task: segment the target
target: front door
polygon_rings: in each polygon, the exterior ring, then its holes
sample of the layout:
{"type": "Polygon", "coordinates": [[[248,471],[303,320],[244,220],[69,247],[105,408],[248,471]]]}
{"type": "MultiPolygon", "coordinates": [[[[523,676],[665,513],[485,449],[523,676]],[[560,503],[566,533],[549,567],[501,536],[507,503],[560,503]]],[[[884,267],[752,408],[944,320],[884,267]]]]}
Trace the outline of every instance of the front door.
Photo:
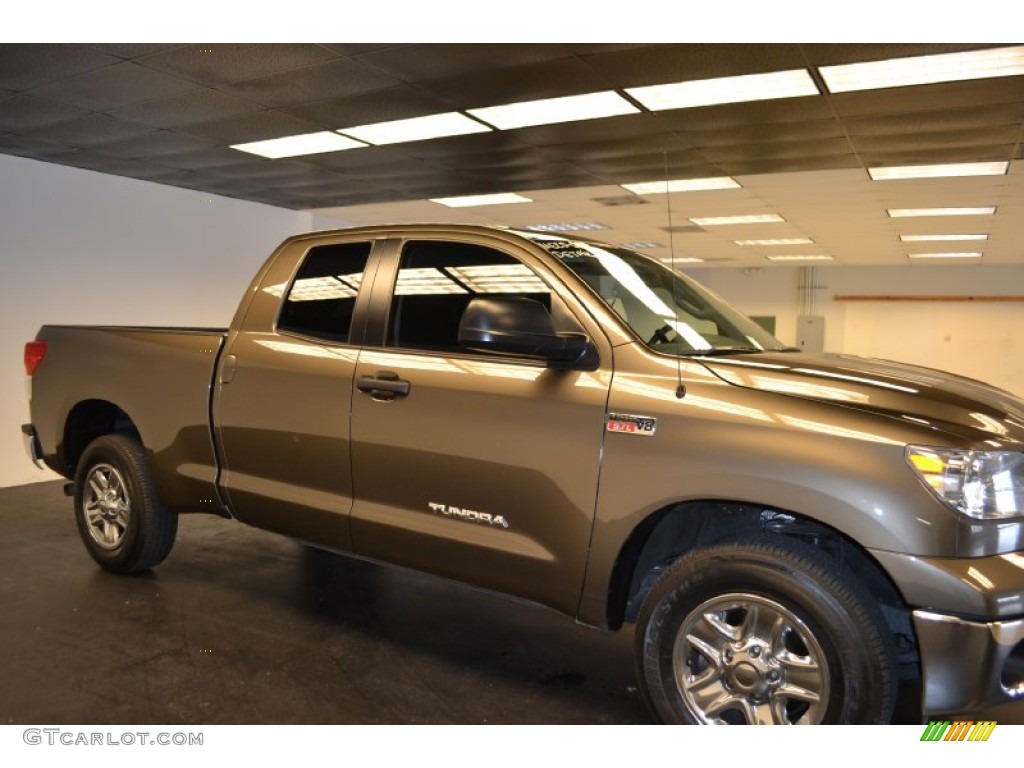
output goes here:
{"type": "Polygon", "coordinates": [[[353,398],[352,447],[355,500],[352,517],[353,546],[358,553],[535,600],[571,613],[577,607],[593,520],[610,372],[610,352],[599,345],[601,366],[595,371],[554,370],[537,361],[468,352],[457,344],[458,325],[467,303],[476,295],[525,296],[547,305],[559,330],[587,331],[598,345],[606,344],[574,300],[553,290],[554,280],[527,254],[514,254],[512,247],[451,240],[408,240],[393,246],[402,250],[397,274],[379,274],[375,283],[388,291],[386,318],[375,340],[368,328],[367,343],[357,363],[353,398]]]}

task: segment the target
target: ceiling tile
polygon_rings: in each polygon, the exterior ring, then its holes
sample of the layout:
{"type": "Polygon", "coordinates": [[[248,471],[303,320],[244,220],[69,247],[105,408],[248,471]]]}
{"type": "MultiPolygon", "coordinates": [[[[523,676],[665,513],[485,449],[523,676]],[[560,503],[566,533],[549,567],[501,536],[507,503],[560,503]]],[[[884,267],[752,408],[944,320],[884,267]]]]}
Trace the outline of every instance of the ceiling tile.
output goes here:
{"type": "Polygon", "coordinates": [[[2,44],[0,48],[0,87],[15,91],[27,90],[61,79],[70,77],[118,63],[118,59],[84,45],[64,44],[2,44]]]}
{"type": "Polygon", "coordinates": [[[695,147],[720,146],[745,142],[756,144],[767,141],[824,139],[845,137],[846,133],[843,124],[833,118],[822,120],[811,120],[793,123],[774,123],[742,125],[728,131],[714,130],[679,130],[679,134],[695,147]]]}
{"type": "Polygon", "coordinates": [[[171,128],[216,120],[259,111],[261,107],[246,100],[211,88],[203,88],[192,90],[170,97],[131,104],[111,111],[112,115],[160,128],[171,128]]]}
{"type": "Polygon", "coordinates": [[[106,144],[140,136],[155,131],[152,127],[117,119],[103,114],[92,114],[85,117],[37,129],[34,135],[77,147],[88,147],[106,144]]]}
{"type": "Polygon", "coordinates": [[[995,162],[1012,158],[1019,145],[1015,144],[977,146],[965,145],[959,146],[923,147],[909,146],[899,151],[861,151],[859,155],[865,166],[888,166],[970,162],[995,162]]]}
{"type": "Polygon", "coordinates": [[[579,121],[521,128],[511,132],[519,142],[533,146],[544,146],[562,144],[590,144],[621,139],[635,140],[639,146],[648,137],[670,147],[680,147],[687,146],[687,141],[678,135],[668,133],[663,122],[653,115],[641,113],[594,120],[579,121]]]}
{"type": "MultiPolygon", "coordinates": [[[[930,131],[913,134],[900,134],[860,136],[853,139],[853,143],[858,152],[891,152],[939,149],[946,147],[1012,147],[1019,137],[1021,129],[1020,125],[1005,125],[954,131],[930,131]]],[[[999,159],[1010,159],[1008,155],[999,159]]]]}
{"type": "Polygon", "coordinates": [[[308,121],[300,120],[278,111],[264,110],[258,112],[217,120],[183,126],[181,132],[223,141],[227,144],[236,144],[308,133],[324,130],[323,126],[308,121]]]}
{"type": "Polygon", "coordinates": [[[999,46],[991,43],[975,44],[951,43],[947,44],[919,43],[831,43],[825,44],[805,43],[800,45],[806,54],[809,61],[815,66],[825,66],[901,58],[915,57],[999,46]]]}
{"type": "Polygon", "coordinates": [[[347,56],[355,56],[362,54],[389,48],[402,47],[402,43],[390,43],[321,43],[320,45],[337,53],[347,56]]]}
{"type": "Polygon", "coordinates": [[[752,125],[789,124],[835,119],[835,115],[827,100],[819,96],[809,96],[783,99],[665,111],[656,113],[667,125],[684,132],[688,130],[705,131],[731,131],[752,125]]]}
{"type": "Polygon", "coordinates": [[[108,67],[58,81],[34,90],[32,94],[56,101],[96,111],[103,111],[135,102],[177,94],[193,88],[187,82],[143,67],[133,62],[121,62],[108,67]]]}
{"type": "Polygon", "coordinates": [[[68,145],[34,136],[26,136],[7,134],[0,134],[0,153],[47,160],[74,150],[68,145]]]}
{"type": "Polygon", "coordinates": [[[136,43],[95,43],[88,46],[106,54],[127,60],[134,59],[181,47],[185,44],[158,43],[154,44],[136,43]]]}
{"type": "Polygon", "coordinates": [[[812,163],[805,157],[765,158],[739,159],[721,163],[721,167],[726,174],[730,176],[778,173],[807,170],[811,168],[819,170],[860,168],[861,164],[856,155],[850,154],[840,155],[836,154],[815,157],[812,163]]]}
{"type": "Polygon", "coordinates": [[[408,82],[446,78],[472,72],[479,77],[487,77],[490,70],[540,63],[568,57],[572,54],[564,45],[558,44],[420,44],[403,46],[360,55],[359,60],[376,67],[408,82]]]}
{"type": "Polygon", "coordinates": [[[54,102],[24,94],[20,94],[0,100],[0,131],[19,132],[27,132],[37,128],[72,119],[88,114],[87,110],[54,102]]]}
{"type": "Polygon", "coordinates": [[[388,88],[401,84],[396,78],[375,69],[347,59],[339,59],[262,78],[233,83],[222,86],[225,91],[263,105],[274,107],[289,106],[388,88]]]}
{"type": "Polygon", "coordinates": [[[162,163],[172,167],[177,167],[188,170],[199,170],[221,166],[241,164],[245,162],[246,155],[223,145],[218,145],[212,148],[165,155],[160,158],[162,163]]]}
{"type": "Polygon", "coordinates": [[[351,127],[372,122],[382,122],[434,114],[451,110],[450,106],[440,99],[424,93],[411,85],[392,88],[284,108],[283,112],[333,128],[351,127]]]}
{"type": "Polygon", "coordinates": [[[608,81],[619,87],[631,87],[803,68],[807,65],[797,44],[752,45],[740,43],[736,44],[673,45],[659,45],[587,56],[584,60],[608,81]]]}
{"type": "Polygon", "coordinates": [[[336,57],[337,53],[322,46],[311,44],[229,44],[195,44],[151,55],[138,60],[144,65],[200,84],[214,86],[226,83],[260,78],[310,65],[336,57]]]}
{"type": "Polygon", "coordinates": [[[1024,76],[958,82],[834,94],[828,96],[840,118],[891,114],[936,112],[1006,104],[1018,104],[1024,101],[1024,76]]]}
{"type": "Polygon", "coordinates": [[[471,70],[461,75],[421,81],[422,88],[447,102],[454,108],[459,110],[495,106],[514,102],[534,100],[606,90],[608,84],[581,60],[576,58],[569,58],[541,64],[534,64],[491,70],[484,79],[471,70]]]}
{"type": "Polygon", "coordinates": [[[963,109],[930,110],[923,112],[912,111],[890,114],[843,118],[843,124],[851,137],[895,134],[916,135],[920,133],[948,130],[972,130],[995,126],[1015,125],[1020,126],[1024,123],[1024,99],[1021,102],[963,109]]]}
{"type": "Polygon", "coordinates": [[[116,146],[106,146],[106,151],[114,152],[121,157],[157,158],[166,163],[174,164],[174,160],[166,160],[168,156],[175,157],[191,152],[199,152],[221,146],[209,140],[165,130],[157,130],[138,137],[118,141],[116,146]]]}

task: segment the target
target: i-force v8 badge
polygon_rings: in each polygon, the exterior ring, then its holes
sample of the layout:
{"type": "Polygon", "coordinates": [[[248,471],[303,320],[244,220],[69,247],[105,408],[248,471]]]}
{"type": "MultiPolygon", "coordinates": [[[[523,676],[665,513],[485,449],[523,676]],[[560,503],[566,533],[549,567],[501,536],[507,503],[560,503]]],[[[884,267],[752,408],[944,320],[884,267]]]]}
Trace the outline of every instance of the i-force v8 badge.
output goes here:
{"type": "Polygon", "coordinates": [[[653,417],[630,414],[608,413],[606,431],[645,436],[654,436],[657,425],[657,419],[653,417]]]}

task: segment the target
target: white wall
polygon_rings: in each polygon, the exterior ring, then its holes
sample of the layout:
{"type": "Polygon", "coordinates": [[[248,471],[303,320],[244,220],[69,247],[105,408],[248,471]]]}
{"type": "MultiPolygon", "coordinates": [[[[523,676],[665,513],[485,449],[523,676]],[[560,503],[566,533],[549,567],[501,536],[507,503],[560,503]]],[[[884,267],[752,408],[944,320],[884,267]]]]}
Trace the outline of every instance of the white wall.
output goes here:
{"type": "Polygon", "coordinates": [[[43,323],[227,326],[238,300],[261,263],[284,237],[312,228],[312,215],[15,157],[0,155],[0,378],[0,487],[53,478],[35,468],[24,454],[19,427],[28,420],[22,359],[24,342],[33,338],[43,323]]]}
{"type": "MultiPolygon", "coordinates": [[[[834,295],[989,296],[1024,295],[1024,265],[971,265],[920,265],[881,267],[817,267],[816,274],[817,313],[825,317],[827,351],[896,360],[946,370],[988,382],[1024,397],[1024,303],[946,302],[835,302],[834,295]]],[[[747,314],[776,314],[778,338],[787,343],[795,342],[795,319],[799,311],[798,268],[772,267],[748,274],[741,269],[704,270],[695,276],[747,314]]]]}

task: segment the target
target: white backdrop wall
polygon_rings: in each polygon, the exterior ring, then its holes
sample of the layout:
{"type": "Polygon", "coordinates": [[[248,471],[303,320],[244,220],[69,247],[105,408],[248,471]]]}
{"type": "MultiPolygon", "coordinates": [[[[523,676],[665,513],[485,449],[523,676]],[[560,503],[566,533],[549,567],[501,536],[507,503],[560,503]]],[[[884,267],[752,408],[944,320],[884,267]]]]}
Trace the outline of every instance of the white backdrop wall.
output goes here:
{"type": "Polygon", "coordinates": [[[281,239],[313,227],[312,215],[150,183],[13,157],[0,155],[0,376],[0,487],[53,478],[35,468],[24,454],[19,427],[28,420],[22,359],[24,345],[43,323],[227,326],[239,299],[257,269],[281,239]]]}
{"type": "MultiPolygon", "coordinates": [[[[881,267],[817,267],[816,272],[817,313],[825,317],[827,351],[896,360],[946,370],[993,384],[1024,397],[1024,303],[948,302],[862,302],[834,301],[835,295],[940,296],[991,296],[1024,295],[1024,265],[969,265],[920,265],[881,267]]],[[[694,275],[747,314],[776,314],[778,335],[783,342],[794,343],[796,317],[799,311],[798,269],[773,267],[752,272],[739,269],[704,270],[694,275]]]]}

